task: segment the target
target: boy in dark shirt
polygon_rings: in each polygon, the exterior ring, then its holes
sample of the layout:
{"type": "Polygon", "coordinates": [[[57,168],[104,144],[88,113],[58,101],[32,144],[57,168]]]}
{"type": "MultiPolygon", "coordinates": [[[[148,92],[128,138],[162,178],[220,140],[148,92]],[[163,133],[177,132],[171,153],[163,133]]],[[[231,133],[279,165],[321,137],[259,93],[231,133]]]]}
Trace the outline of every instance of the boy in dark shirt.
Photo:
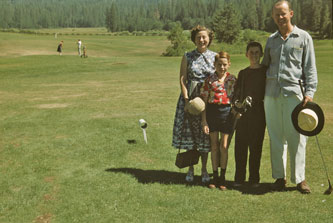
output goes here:
{"type": "Polygon", "coordinates": [[[249,60],[250,66],[240,71],[238,77],[235,88],[235,95],[233,101],[238,100],[241,102],[248,96],[252,97],[252,105],[240,118],[237,123],[235,138],[235,161],[236,165],[235,180],[234,187],[243,186],[246,176],[246,169],[248,152],[248,148],[250,152],[249,157],[249,182],[252,187],[259,187],[260,177],[259,173],[263,142],[266,124],[265,119],[264,107],[263,102],[265,90],[266,71],[266,67],[260,64],[260,59],[263,55],[263,52],[261,44],[257,42],[251,42],[247,45],[246,52],[246,56],[249,60]]]}

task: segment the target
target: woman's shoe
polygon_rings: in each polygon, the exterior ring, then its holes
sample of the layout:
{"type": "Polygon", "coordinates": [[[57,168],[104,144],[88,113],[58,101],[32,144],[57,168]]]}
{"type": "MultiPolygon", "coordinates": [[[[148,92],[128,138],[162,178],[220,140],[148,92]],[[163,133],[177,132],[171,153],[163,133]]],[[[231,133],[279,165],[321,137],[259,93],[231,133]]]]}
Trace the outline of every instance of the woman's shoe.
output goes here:
{"type": "Polygon", "coordinates": [[[206,171],[201,173],[203,174],[201,175],[202,177],[202,183],[206,183],[210,182],[210,178],[208,172],[206,171]]]}
{"type": "Polygon", "coordinates": [[[193,182],[194,178],[194,171],[189,170],[185,178],[186,181],[189,182],[193,182]]]}

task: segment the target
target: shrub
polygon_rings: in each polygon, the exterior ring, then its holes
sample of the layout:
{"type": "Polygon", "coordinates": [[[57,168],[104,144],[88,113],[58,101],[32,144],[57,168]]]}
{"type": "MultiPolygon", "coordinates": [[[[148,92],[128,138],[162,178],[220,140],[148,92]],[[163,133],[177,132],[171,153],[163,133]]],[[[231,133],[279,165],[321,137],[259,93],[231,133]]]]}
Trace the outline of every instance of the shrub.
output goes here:
{"type": "Polygon", "coordinates": [[[167,47],[166,52],[162,54],[165,56],[180,56],[184,54],[185,52],[186,51],[192,47],[193,47],[192,43],[189,41],[186,35],[184,35],[183,30],[180,23],[175,23],[170,31],[170,33],[167,38],[171,41],[171,46],[167,47]]]}
{"type": "Polygon", "coordinates": [[[123,31],[119,33],[119,36],[128,36],[133,35],[128,31],[123,31]]]}
{"type": "Polygon", "coordinates": [[[140,31],[136,31],[135,34],[137,36],[144,36],[144,32],[140,31]]]}

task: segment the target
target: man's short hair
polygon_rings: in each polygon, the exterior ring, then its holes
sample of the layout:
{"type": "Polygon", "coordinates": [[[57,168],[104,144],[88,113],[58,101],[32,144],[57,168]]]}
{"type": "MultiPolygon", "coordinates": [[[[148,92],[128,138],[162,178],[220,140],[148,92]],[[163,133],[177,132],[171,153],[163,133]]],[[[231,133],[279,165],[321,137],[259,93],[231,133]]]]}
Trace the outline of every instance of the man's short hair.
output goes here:
{"type": "Polygon", "coordinates": [[[287,0],[279,0],[275,2],[273,6],[273,8],[278,5],[280,5],[284,3],[287,3],[288,6],[290,11],[292,10],[291,3],[287,0]]]}

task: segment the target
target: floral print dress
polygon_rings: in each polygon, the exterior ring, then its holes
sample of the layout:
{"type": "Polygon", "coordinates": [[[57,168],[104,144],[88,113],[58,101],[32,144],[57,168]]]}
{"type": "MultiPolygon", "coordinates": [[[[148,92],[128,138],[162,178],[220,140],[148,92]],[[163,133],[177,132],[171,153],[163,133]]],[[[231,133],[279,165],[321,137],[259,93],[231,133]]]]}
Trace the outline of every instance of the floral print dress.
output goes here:
{"type": "MultiPolygon", "coordinates": [[[[201,152],[210,152],[210,145],[209,136],[205,134],[202,130],[201,123],[201,115],[193,115],[184,112],[185,102],[184,97],[180,94],[177,105],[175,116],[173,129],[173,133],[172,146],[178,149],[184,149],[188,150],[195,149],[199,150],[201,152]]],[[[205,79],[211,75],[215,72],[214,62],[216,53],[207,49],[203,54],[196,50],[184,54],[187,60],[187,87],[189,94],[189,98],[190,100],[200,95],[200,89],[205,79]]]]}

